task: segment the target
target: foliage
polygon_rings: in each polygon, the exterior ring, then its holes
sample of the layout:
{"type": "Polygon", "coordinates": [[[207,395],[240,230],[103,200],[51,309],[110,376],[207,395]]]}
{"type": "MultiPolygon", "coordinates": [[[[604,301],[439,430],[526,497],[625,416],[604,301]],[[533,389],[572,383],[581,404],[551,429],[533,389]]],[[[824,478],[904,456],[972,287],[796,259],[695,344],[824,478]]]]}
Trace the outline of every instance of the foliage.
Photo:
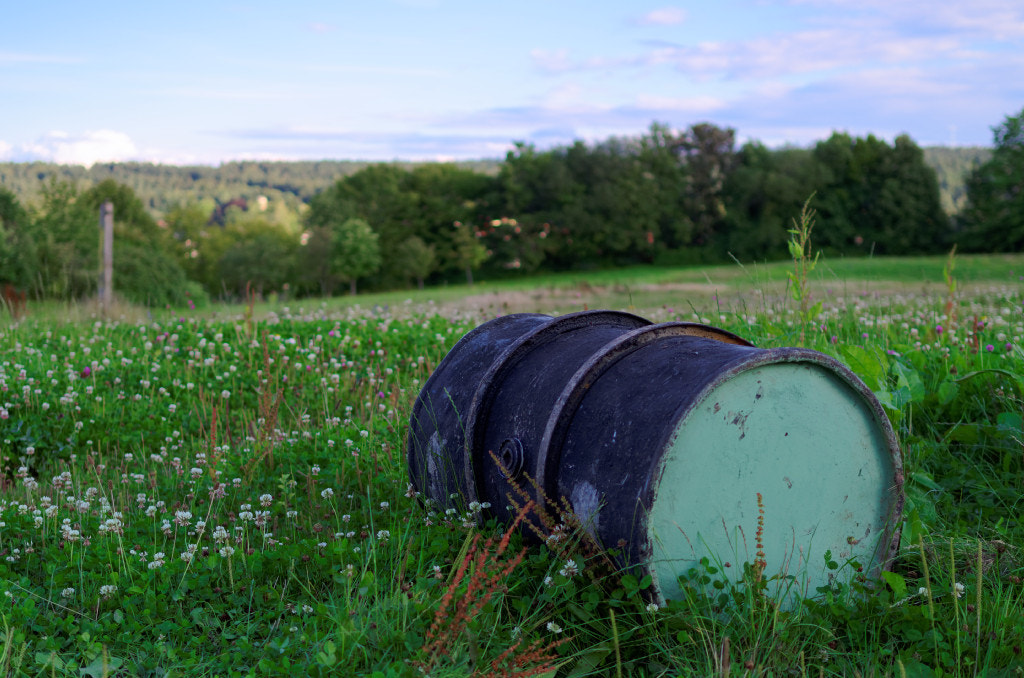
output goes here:
{"type": "Polygon", "coordinates": [[[36,246],[33,278],[31,287],[34,296],[70,300],[92,294],[96,288],[99,271],[98,211],[94,212],[90,203],[80,199],[77,190],[69,184],[51,183],[45,187],[41,196],[41,204],[33,215],[31,233],[36,246]]]}
{"type": "Polygon", "coordinates": [[[183,271],[172,258],[154,249],[130,242],[115,242],[113,276],[116,292],[130,302],[144,306],[168,306],[183,307],[190,304],[206,305],[207,295],[201,286],[188,280],[183,271]]]}
{"type": "Polygon", "coordinates": [[[1024,244],[1024,109],[1019,113],[1007,117],[1002,124],[993,129],[995,147],[991,158],[973,171],[967,180],[967,203],[962,214],[964,227],[963,244],[968,251],[1020,251],[1024,244]]]}
{"type": "Polygon", "coordinates": [[[943,210],[950,216],[955,216],[963,210],[967,201],[967,178],[979,166],[990,159],[992,151],[986,147],[966,147],[938,146],[923,148],[926,163],[935,170],[938,181],[943,210]]]}
{"type": "Polygon", "coordinates": [[[950,222],[942,210],[934,171],[925,164],[922,150],[906,135],[898,136],[892,146],[872,135],[855,139],[844,133],[834,133],[828,140],[820,142],[814,147],[813,160],[820,165],[820,179],[813,185],[818,198],[819,227],[818,240],[822,250],[847,254],[929,254],[944,251],[950,236],[950,222]]]}
{"type": "Polygon", "coordinates": [[[487,259],[489,252],[478,239],[479,235],[471,225],[456,221],[452,228],[450,254],[451,262],[465,271],[467,285],[472,286],[473,282],[472,271],[487,259]]]}
{"type": "MultiPolygon", "coordinates": [[[[165,214],[177,205],[243,199],[252,205],[261,196],[267,197],[271,203],[282,203],[294,210],[342,177],[351,175],[371,165],[363,161],[324,161],[285,162],[249,161],[223,163],[219,166],[179,166],[132,162],[95,164],[88,167],[37,162],[21,163],[0,163],[0,184],[14,192],[24,204],[33,204],[40,198],[43,188],[52,181],[71,184],[80,192],[109,179],[131,188],[148,209],[158,214],[165,214]]],[[[487,175],[497,173],[497,161],[481,160],[460,162],[460,168],[487,175]]],[[[404,170],[410,170],[422,164],[396,162],[395,166],[404,170]]]]}
{"type": "Polygon", "coordinates": [[[220,257],[218,265],[218,277],[226,289],[235,294],[237,298],[244,298],[247,289],[252,289],[259,297],[272,290],[281,290],[293,279],[299,242],[298,238],[279,227],[259,217],[250,217],[243,220],[237,220],[224,228],[225,233],[233,240],[220,257]]]}
{"type": "MultiPolygon", "coordinates": [[[[345,281],[332,266],[337,228],[351,218],[370,223],[382,253],[380,265],[356,276],[363,288],[386,289],[478,278],[503,278],[545,271],[582,270],[651,263],[682,265],[737,260],[747,262],[787,258],[788,224],[810,191],[818,195],[816,244],[826,254],[848,256],[934,253],[947,250],[958,235],[943,209],[943,191],[957,191],[955,175],[981,155],[924,151],[904,134],[890,143],[870,135],[861,139],[837,132],[811,149],[769,149],[754,141],[735,149],[736,130],[702,122],[677,131],[657,122],[641,135],[541,149],[519,142],[501,163],[228,163],[216,168],[172,168],[141,164],[102,164],[90,168],[53,166],[37,163],[0,165],[0,178],[29,209],[28,226],[4,237],[6,248],[30,253],[13,274],[39,298],[75,299],[91,294],[96,285],[93,211],[107,198],[115,203],[117,238],[165,253],[211,296],[237,298],[250,282],[256,294],[331,295],[345,281]],[[942,168],[942,189],[928,157],[942,168]]],[[[978,249],[1012,241],[977,208],[965,216],[962,246],[978,249]]],[[[131,298],[157,298],[153,290],[129,290],[131,298]]]]}
{"type": "Polygon", "coordinates": [[[758,143],[752,142],[744,145],[738,153],[733,171],[727,176],[722,191],[726,212],[717,248],[721,254],[727,253],[743,261],[785,259],[788,255],[788,228],[793,215],[799,213],[810,187],[815,185],[818,173],[810,150],[786,148],[773,151],[758,143]]]}
{"type": "MultiPolygon", "coordinates": [[[[749,562],[738,580],[726,579],[720,562],[702,562],[680,575],[684,595],[660,607],[651,600],[651,578],[607,568],[607,558],[583,547],[584,534],[538,546],[488,520],[484,505],[447,513],[423,504],[406,482],[405,437],[412,401],[443,355],[477,321],[463,311],[438,305],[275,307],[271,314],[163,312],[142,319],[55,323],[37,317],[0,329],[0,614],[0,671],[14,675],[309,675],[414,676],[428,664],[432,675],[734,675],[1013,675],[1022,664],[1024,576],[1020,438],[1024,380],[1024,292],[1011,263],[957,258],[956,318],[949,316],[942,258],[925,262],[937,292],[925,295],[916,276],[896,294],[822,294],[823,307],[807,334],[807,346],[843,359],[878,396],[897,429],[903,447],[907,500],[901,552],[886,573],[838,580],[788,609],[767,597],[767,574],[749,562]]],[[[744,287],[682,313],[659,305],[639,312],[656,320],[709,320],[766,347],[791,345],[801,313],[772,298],[760,311],[742,303],[764,289],[744,287]]],[[[876,271],[905,274],[910,264],[874,261],[875,283],[892,284],[876,271]]],[[[771,503],[746,526],[756,546],[758,527],[773,520],[771,503]]],[[[722,276],[722,269],[685,271],[697,280],[722,276]]],[[[863,289],[864,278],[852,278],[849,289],[863,289]]]]}
{"type": "Polygon", "coordinates": [[[821,301],[811,306],[810,299],[809,278],[817,265],[820,252],[815,252],[812,258],[811,234],[814,224],[815,212],[810,207],[811,198],[807,199],[801,211],[799,219],[793,219],[794,228],[790,229],[789,252],[794,264],[794,270],[789,272],[790,294],[799,305],[800,313],[800,322],[799,345],[804,346],[807,326],[821,312],[821,301]]]}
{"type": "Polygon", "coordinates": [[[340,280],[350,284],[350,293],[356,295],[356,280],[373,272],[382,264],[378,236],[366,221],[351,217],[333,228],[331,236],[331,247],[330,272],[340,280]]]}
{"type": "Polygon", "coordinates": [[[16,196],[10,191],[0,187],[0,282],[9,282],[22,289],[28,287],[35,273],[34,266],[36,257],[34,240],[30,231],[31,224],[28,213],[22,206],[16,196]]]}
{"type": "Polygon", "coordinates": [[[438,262],[435,246],[427,245],[419,236],[411,236],[397,247],[394,256],[396,268],[406,271],[408,276],[415,280],[419,289],[424,289],[424,280],[436,269],[438,262]]]}

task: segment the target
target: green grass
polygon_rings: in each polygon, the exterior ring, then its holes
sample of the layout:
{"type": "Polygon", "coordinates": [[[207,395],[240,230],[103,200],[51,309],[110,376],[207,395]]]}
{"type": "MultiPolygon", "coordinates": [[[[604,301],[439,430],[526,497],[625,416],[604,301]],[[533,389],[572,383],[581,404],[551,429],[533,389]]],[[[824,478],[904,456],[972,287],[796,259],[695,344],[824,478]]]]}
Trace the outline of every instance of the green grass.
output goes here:
{"type": "Polygon", "coordinates": [[[304,300],[172,312],[121,308],[107,321],[87,306],[32,305],[29,319],[15,326],[0,318],[0,539],[0,675],[50,676],[475,675],[559,675],[1011,675],[1024,669],[1021,496],[1024,489],[1024,287],[1024,256],[957,258],[960,290],[949,313],[942,273],[945,258],[820,261],[811,289],[823,308],[807,331],[807,344],[849,364],[883,401],[904,449],[907,500],[902,549],[883,580],[840,582],[790,610],[773,606],[756,577],[725,584],[714,562],[683,575],[684,597],[659,609],[649,605],[649,582],[614,567],[577,534],[548,546],[499,545],[500,525],[478,526],[474,515],[431,512],[409,494],[404,453],[410,407],[420,388],[451,345],[477,322],[508,310],[575,311],[585,305],[633,309],[656,320],[703,319],[765,346],[795,345],[800,315],[783,293],[788,264],[610,271],[318,301],[304,300]]]}

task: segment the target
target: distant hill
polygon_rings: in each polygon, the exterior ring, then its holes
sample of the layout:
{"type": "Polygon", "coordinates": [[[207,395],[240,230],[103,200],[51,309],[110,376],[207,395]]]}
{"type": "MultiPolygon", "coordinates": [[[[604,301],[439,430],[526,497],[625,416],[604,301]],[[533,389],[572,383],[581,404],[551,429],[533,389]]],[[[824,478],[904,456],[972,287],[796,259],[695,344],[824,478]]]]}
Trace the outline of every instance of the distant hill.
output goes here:
{"type": "MultiPolygon", "coordinates": [[[[247,161],[226,163],[217,167],[159,165],[144,163],[116,163],[96,164],[89,168],[47,163],[0,163],[0,184],[11,190],[27,205],[35,202],[44,186],[51,181],[70,182],[83,190],[108,179],[130,186],[154,214],[160,215],[175,205],[206,200],[221,203],[240,198],[252,202],[262,195],[272,200],[283,200],[294,208],[343,177],[354,173],[372,163],[357,161],[318,161],[272,162],[247,161]]],[[[990,157],[991,149],[983,147],[924,147],[925,159],[937,172],[943,206],[947,213],[954,214],[962,208],[965,200],[965,177],[976,167],[990,157]]],[[[502,160],[459,161],[459,166],[494,175],[500,170],[502,160]]],[[[411,167],[423,163],[398,162],[400,166],[411,167]]]]}
{"type": "Polygon", "coordinates": [[[992,151],[989,147],[947,147],[938,146],[923,148],[926,162],[935,169],[939,182],[942,205],[947,214],[956,214],[963,208],[966,198],[966,188],[965,181],[970,172],[990,158],[992,151]]]}
{"type": "MultiPolygon", "coordinates": [[[[96,164],[89,168],[38,162],[28,163],[0,163],[0,184],[14,192],[24,204],[35,202],[44,186],[52,181],[72,183],[82,190],[108,179],[129,186],[151,211],[159,215],[179,204],[209,200],[221,203],[240,198],[252,203],[261,195],[296,206],[343,177],[354,173],[372,163],[359,161],[326,161],[270,162],[247,161],[226,163],[217,167],[160,165],[145,163],[114,163],[96,164]]],[[[460,166],[486,173],[496,173],[501,164],[498,160],[456,162],[460,166]]],[[[397,162],[398,166],[413,167],[423,163],[397,162]]]]}

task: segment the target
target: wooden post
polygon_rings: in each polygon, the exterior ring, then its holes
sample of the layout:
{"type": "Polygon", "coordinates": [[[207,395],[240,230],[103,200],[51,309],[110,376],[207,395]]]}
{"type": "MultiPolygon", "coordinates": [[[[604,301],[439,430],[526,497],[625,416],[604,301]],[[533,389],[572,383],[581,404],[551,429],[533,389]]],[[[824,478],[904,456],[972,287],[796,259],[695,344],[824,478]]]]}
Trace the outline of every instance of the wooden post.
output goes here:
{"type": "Polygon", "coordinates": [[[113,203],[108,201],[101,204],[100,215],[100,226],[103,231],[103,249],[101,278],[99,282],[100,299],[103,315],[108,318],[111,309],[112,291],[113,236],[113,203]]]}

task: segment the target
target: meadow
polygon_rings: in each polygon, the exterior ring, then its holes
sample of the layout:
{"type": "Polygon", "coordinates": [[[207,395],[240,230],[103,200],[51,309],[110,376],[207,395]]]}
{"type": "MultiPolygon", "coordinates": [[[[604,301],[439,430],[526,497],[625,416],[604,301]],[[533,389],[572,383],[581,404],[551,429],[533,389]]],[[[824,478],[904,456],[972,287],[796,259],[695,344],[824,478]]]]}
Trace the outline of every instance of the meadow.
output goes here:
{"type": "Polygon", "coordinates": [[[678,269],[639,268],[329,300],[297,300],[160,311],[121,307],[108,319],[89,306],[35,306],[21,323],[0,314],[0,634],[0,676],[259,676],[268,675],[461,676],[893,675],[918,676],[1020,675],[1024,670],[1024,527],[1020,521],[1024,468],[1024,255],[820,261],[810,281],[810,311],[788,293],[786,264],[678,269]],[[848,364],[884,404],[903,448],[907,496],[900,554],[878,581],[863,577],[837,582],[792,607],[776,606],[760,576],[729,584],[712,562],[683,576],[684,597],[660,607],[649,599],[650,582],[618,569],[564,517],[569,534],[546,545],[527,545],[505,526],[477,519],[484,506],[437,512],[422,503],[407,480],[405,450],[410,408],[431,371],[464,333],[497,314],[521,311],[564,313],[587,308],[619,308],[656,320],[697,320],[732,331],[762,347],[806,345],[848,364]]]}

